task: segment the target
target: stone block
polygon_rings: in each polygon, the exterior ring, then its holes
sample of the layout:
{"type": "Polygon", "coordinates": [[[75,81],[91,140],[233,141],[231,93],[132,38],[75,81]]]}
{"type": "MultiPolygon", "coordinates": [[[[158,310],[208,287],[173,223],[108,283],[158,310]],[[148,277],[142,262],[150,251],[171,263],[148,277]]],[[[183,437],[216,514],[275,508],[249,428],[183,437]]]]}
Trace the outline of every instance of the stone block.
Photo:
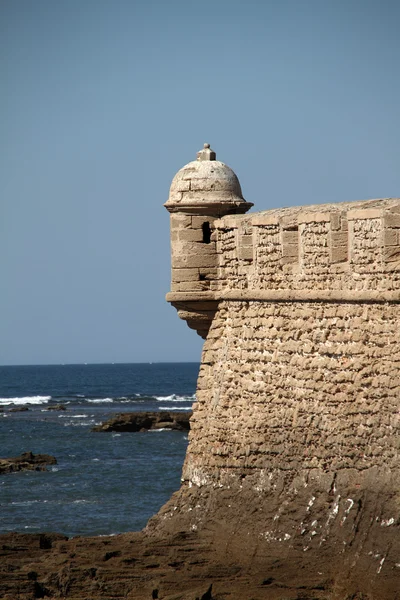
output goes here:
{"type": "Polygon", "coordinates": [[[332,263],[338,263],[347,262],[348,260],[348,249],[347,245],[343,246],[339,246],[331,247],[330,259],[332,263]]]}
{"type": "MultiPolygon", "coordinates": [[[[176,254],[180,255],[191,254],[216,255],[216,243],[211,241],[208,245],[202,242],[189,241],[183,242],[180,239],[179,241],[181,245],[176,254]]],[[[172,253],[175,254],[175,252],[172,253]]]]}
{"type": "Polygon", "coordinates": [[[211,179],[209,178],[204,177],[200,178],[192,178],[190,182],[192,187],[190,187],[191,191],[198,191],[202,192],[209,191],[216,191],[221,190],[222,186],[221,182],[218,182],[218,180],[211,179]]]}
{"type": "Polygon", "coordinates": [[[400,228],[400,214],[396,214],[392,213],[390,214],[386,214],[384,219],[385,227],[392,228],[400,228]]]}
{"type": "Polygon", "coordinates": [[[384,248],[384,253],[383,251],[384,259],[387,262],[400,261],[400,246],[395,246],[389,247],[389,246],[384,248]]]}
{"type": "Polygon", "coordinates": [[[192,223],[192,218],[191,216],[178,213],[172,213],[171,216],[170,220],[171,226],[171,230],[173,230],[177,228],[181,229],[182,228],[191,227],[192,223]]]}
{"type": "Polygon", "coordinates": [[[299,254],[299,249],[298,244],[284,244],[282,250],[282,256],[285,257],[291,257],[297,259],[299,254]]]}
{"type": "Polygon", "coordinates": [[[347,247],[348,241],[348,233],[339,231],[335,232],[334,233],[332,230],[330,240],[331,238],[331,245],[335,247],[338,246],[343,246],[347,247]]]}
{"type": "Polygon", "coordinates": [[[340,230],[341,228],[341,214],[338,212],[333,212],[329,214],[331,215],[330,216],[331,230],[340,230]]]}
{"type": "Polygon", "coordinates": [[[182,192],[172,191],[169,196],[168,201],[169,205],[172,201],[172,203],[177,203],[181,202],[183,194],[182,192]]]}
{"type": "Polygon", "coordinates": [[[362,209],[357,209],[349,210],[347,214],[348,220],[361,220],[378,219],[382,217],[382,208],[368,208],[364,209],[360,208],[362,209]]]}
{"type": "Polygon", "coordinates": [[[173,268],[197,268],[216,267],[216,255],[209,255],[191,254],[177,257],[173,259],[173,268]]]}
{"type": "Polygon", "coordinates": [[[261,213],[256,215],[252,217],[252,223],[254,226],[271,225],[279,225],[279,216],[275,214],[271,214],[265,213],[266,214],[261,213]]]}
{"type": "Polygon", "coordinates": [[[186,229],[178,231],[178,239],[184,241],[199,242],[203,242],[203,233],[202,229],[197,229],[189,228],[191,229],[186,229]]]}
{"type": "Polygon", "coordinates": [[[293,215],[289,214],[291,215],[286,215],[282,217],[281,218],[279,222],[283,230],[290,229],[294,230],[292,229],[298,228],[298,224],[297,215],[293,215]]]}
{"type": "Polygon", "coordinates": [[[181,269],[183,268],[176,269],[178,268],[173,268],[171,278],[173,282],[180,282],[199,281],[199,270],[196,268],[189,268],[181,269]]]}
{"type": "Polygon", "coordinates": [[[219,228],[220,229],[227,229],[238,228],[239,226],[240,220],[240,216],[235,216],[229,215],[231,216],[224,217],[215,221],[215,226],[219,228]]]}
{"type": "Polygon", "coordinates": [[[238,258],[242,260],[253,260],[253,246],[239,246],[238,251],[238,258]]]}
{"type": "Polygon", "coordinates": [[[184,179],[182,178],[174,184],[174,187],[175,191],[179,192],[183,192],[191,190],[190,189],[190,183],[191,183],[190,179],[184,179]]]}
{"type": "Polygon", "coordinates": [[[253,246],[253,236],[248,234],[244,234],[246,235],[240,235],[239,240],[240,247],[241,246],[253,246]]]}
{"type": "Polygon", "coordinates": [[[315,223],[330,222],[331,218],[331,214],[329,211],[325,212],[319,211],[313,212],[301,212],[298,216],[298,223],[300,224],[315,223]]]}
{"type": "Polygon", "coordinates": [[[387,227],[384,231],[384,245],[387,246],[395,246],[399,245],[400,239],[400,233],[398,230],[394,229],[387,229],[387,227]]]}

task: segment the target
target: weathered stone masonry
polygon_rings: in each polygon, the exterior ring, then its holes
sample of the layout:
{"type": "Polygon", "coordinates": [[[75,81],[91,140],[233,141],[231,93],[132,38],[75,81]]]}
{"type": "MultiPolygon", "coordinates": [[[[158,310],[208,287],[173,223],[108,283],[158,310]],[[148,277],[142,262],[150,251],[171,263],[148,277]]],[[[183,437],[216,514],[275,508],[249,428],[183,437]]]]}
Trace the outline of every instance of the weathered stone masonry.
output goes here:
{"type": "MultiPolygon", "coordinates": [[[[182,168],[174,180],[166,207],[171,211],[172,291],[166,296],[184,319],[205,338],[188,451],[183,471],[184,487],[192,490],[193,500],[187,511],[188,527],[199,530],[213,517],[206,506],[234,513],[238,535],[253,534],[258,555],[280,544],[321,555],[323,550],[346,567],[348,579],[360,572],[382,574],[400,590],[399,510],[400,506],[399,452],[400,376],[400,199],[390,199],[279,209],[245,215],[251,204],[243,200],[238,180],[207,146],[199,155],[200,159],[182,168]]],[[[365,590],[376,589],[367,577],[365,590]]]]}
{"type": "Polygon", "coordinates": [[[220,306],[205,343],[197,393],[198,402],[192,424],[191,443],[185,468],[185,476],[190,479],[192,470],[201,471],[203,480],[216,479],[221,468],[297,470],[315,468],[326,470],[356,468],[361,471],[371,467],[395,469],[398,465],[398,426],[399,422],[400,356],[398,325],[398,305],[303,302],[253,302],[223,301],[220,306]]]}

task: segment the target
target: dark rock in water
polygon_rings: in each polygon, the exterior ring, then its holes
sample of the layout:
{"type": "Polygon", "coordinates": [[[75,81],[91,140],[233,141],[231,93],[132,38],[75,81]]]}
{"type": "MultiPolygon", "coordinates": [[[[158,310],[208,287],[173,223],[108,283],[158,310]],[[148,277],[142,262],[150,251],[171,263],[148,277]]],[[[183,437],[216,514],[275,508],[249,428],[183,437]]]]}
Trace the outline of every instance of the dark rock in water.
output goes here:
{"type": "Polygon", "coordinates": [[[17,457],[5,458],[0,458],[0,474],[30,470],[39,471],[46,471],[46,465],[51,464],[57,464],[56,458],[50,455],[44,454],[39,454],[35,455],[31,452],[26,452],[17,457]]]}
{"type": "Polygon", "coordinates": [[[116,415],[104,423],[93,428],[92,431],[101,432],[138,432],[150,430],[165,429],[184,431],[190,430],[189,420],[192,414],[192,411],[184,412],[169,412],[163,411],[161,412],[142,412],[122,413],[116,415]]]}
{"type": "Polygon", "coordinates": [[[8,412],[24,412],[29,411],[29,408],[25,406],[22,406],[18,407],[10,408],[8,412]]]}
{"type": "Polygon", "coordinates": [[[54,405],[48,406],[46,410],[55,411],[65,411],[67,410],[65,406],[61,404],[58,404],[54,405]]]}

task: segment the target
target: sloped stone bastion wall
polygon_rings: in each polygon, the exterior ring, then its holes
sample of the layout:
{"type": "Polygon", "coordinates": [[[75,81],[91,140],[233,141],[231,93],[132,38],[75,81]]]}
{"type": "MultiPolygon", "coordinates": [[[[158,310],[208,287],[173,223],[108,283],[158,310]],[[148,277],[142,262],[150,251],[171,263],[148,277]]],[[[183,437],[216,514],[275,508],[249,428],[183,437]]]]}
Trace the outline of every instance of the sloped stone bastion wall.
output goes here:
{"type": "MultiPolygon", "coordinates": [[[[374,599],[396,599],[400,585],[400,555],[399,522],[400,500],[399,432],[400,400],[400,199],[382,200],[280,209],[251,214],[227,214],[219,218],[202,208],[196,218],[209,223],[213,252],[200,235],[192,238],[190,255],[197,257],[194,265],[181,259],[179,269],[192,269],[193,290],[188,283],[179,291],[179,274],[173,266],[174,290],[166,296],[187,323],[205,337],[188,450],[183,470],[183,487],[164,510],[157,526],[166,528],[179,517],[183,527],[193,531],[215,530],[215,541],[230,539],[225,550],[235,561],[245,553],[253,564],[272,559],[304,561],[321,570],[321,575],[337,580],[337,598],[344,598],[350,586],[374,599]],[[213,272],[206,285],[201,277],[202,255],[213,272]]],[[[184,230],[188,241],[194,212],[192,205],[172,238],[172,249],[184,230]]],[[[197,199],[200,206],[205,196],[200,194],[197,199]]]]}

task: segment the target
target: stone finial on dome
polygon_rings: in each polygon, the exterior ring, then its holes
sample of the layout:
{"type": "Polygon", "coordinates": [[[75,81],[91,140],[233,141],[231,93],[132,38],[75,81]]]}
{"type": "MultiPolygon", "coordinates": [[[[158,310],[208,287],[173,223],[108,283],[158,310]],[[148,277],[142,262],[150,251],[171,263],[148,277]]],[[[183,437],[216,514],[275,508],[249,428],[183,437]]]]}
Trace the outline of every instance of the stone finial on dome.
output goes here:
{"type": "Polygon", "coordinates": [[[203,149],[198,152],[197,153],[197,160],[202,161],[215,161],[216,159],[216,153],[210,148],[210,144],[206,143],[205,142],[203,149]]]}

